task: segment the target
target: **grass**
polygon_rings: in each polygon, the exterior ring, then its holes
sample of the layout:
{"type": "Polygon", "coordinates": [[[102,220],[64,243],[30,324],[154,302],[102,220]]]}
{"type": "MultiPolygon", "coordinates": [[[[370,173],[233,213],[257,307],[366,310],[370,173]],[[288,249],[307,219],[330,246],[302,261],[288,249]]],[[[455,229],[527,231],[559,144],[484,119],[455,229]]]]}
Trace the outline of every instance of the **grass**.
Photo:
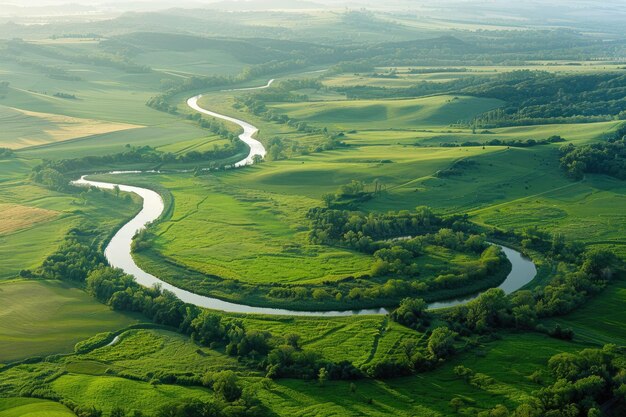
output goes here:
{"type": "Polygon", "coordinates": [[[0,283],[0,304],[4,306],[0,314],[0,361],[5,363],[33,356],[39,356],[63,352],[71,352],[77,342],[99,332],[117,329],[137,321],[134,317],[114,312],[98,302],[81,290],[58,281],[33,281],[20,280],[0,283]]]}
{"type": "Polygon", "coordinates": [[[239,364],[237,360],[222,353],[191,343],[188,337],[170,331],[160,330],[130,330],[121,335],[119,341],[115,345],[100,348],[86,354],[68,360],[65,367],[69,372],[82,374],[99,375],[106,369],[113,372],[122,372],[126,375],[131,375],[138,379],[150,380],[155,373],[170,373],[179,374],[194,373],[200,375],[210,372],[228,369],[245,372],[245,367],[239,364]],[[176,361],[170,361],[174,356],[176,361]]]}
{"type": "Polygon", "coordinates": [[[0,417],[72,417],[76,415],[66,407],[58,403],[52,401],[33,398],[0,398],[0,417]]]}
{"type": "Polygon", "coordinates": [[[144,382],[109,376],[97,376],[73,374],[69,374],[61,377],[51,384],[53,389],[64,397],[83,405],[96,407],[103,410],[107,415],[113,408],[120,407],[127,410],[139,410],[149,415],[156,412],[163,405],[183,399],[196,398],[207,401],[212,400],[213,396],[207,389],[192,387],[185,387],[174,385],[152,385],[144,382]]]}
{"type": "Polygon", "coordinates": [[[270,107],[278,112],[286,114],[295,119],[338,130],[363,129],[396,129],[415,128],[415,126],[446,126],[464,120],[470,120],[476,115],[498,107],[502,104],[500,100],[460,96],[451,96],[443,95],[416,99],[388,100],[326,101],[322,102],[275,104],[270,107]]]}
{"type": "Polygon", "coordinates": [[[36,112],[0,106],[0,122],[3,126],[3,130],[0,136],[0,146],[15,149],[63,141],[82,137],[140,128],[141,126],[128,124],[107,122],[91,119],[71,117],[56,114],[36,112]]]}
{"type": "Polygon", "coordinates": [[[52,219],[59,214],[55,211],[13,204],[0,204],[0,235],[9,233],[26,228],[40,222],[44,222],[52,219]]]}

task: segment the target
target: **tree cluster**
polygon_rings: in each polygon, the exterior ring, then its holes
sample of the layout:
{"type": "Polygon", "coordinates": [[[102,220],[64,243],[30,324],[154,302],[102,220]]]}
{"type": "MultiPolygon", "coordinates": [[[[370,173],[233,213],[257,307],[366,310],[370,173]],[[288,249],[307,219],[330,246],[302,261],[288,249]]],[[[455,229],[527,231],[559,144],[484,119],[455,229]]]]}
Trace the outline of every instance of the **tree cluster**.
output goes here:
{"type": "Polygon", "coordinates": [[[561,147],[561,151],[560,166],[570,178],[577,180],[582,179],[585,173],[600,174],[608,175],[622,180],[626,180],[626,139],[622,139],[609,142],[602,142],[579,146],[575,146],[571,144],[561,147]]]}

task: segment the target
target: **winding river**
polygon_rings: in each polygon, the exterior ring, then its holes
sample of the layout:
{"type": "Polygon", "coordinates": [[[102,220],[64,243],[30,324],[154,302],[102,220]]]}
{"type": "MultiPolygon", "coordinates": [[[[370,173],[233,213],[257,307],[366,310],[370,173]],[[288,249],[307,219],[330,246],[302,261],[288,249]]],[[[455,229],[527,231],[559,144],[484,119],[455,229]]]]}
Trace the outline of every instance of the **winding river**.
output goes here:
{"type": "MultiPolygon", "coordinates": [[[[234,303],[211,297],[196,294],[174,286],[143,270],[135,263],[131,253],[131,244],[134,236],[152,222],[158,219],[164,211],[164,204],[160,195],[149,189],[127,185],[87,180],[83,175],[79,180],[72,182],[76,185],[97,187],[103,189],[112,189],[117,186],[121,191],[135,193],[143,199],[143,206],[141,211],[115,234],[105,249],[105,256],[112,267],[120,268],[126,273],[133,275],[139,284],[149,287],[157,283],[164,289],[170,291],[183,301],[197,306],[226,312],[300,316],[320,316],[331,317],[357,315],[377,315],[389,313],[385,308],[336,311],[301,311],[285,309],[257,307],[234,303]]],[[[189,99],[187,103],[189,107],[201,113],[237,124],[243,129],[243,133],[238,137],[250,147],[249,156],[233,165],[237,167],[253,164],[256,154],[263,158],[267,152],[260,142],[252,137],[259,130],[249,123],[202,108],[197,102],[203,96],[199,95],[189,99]]],[[[534,263],[520,253],[508,247],[500,246],[512,265],[512,269],[503,283],[498,287],[508,294],[524,286],[534,278],[537,272],[534,263]]],[[[463,304],[479,296],[479,294],[428,304],[430,309],[443,308],[463,304]]],[[[274,80],[270,80],[267,85],[250,89],[268,88],[274,80]]]]}

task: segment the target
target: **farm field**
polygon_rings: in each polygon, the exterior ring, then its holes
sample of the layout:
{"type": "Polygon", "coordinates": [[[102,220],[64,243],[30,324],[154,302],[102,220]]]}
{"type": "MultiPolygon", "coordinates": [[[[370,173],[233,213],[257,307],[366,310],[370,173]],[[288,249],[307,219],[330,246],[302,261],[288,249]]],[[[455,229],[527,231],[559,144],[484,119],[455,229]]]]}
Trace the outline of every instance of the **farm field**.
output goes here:
{"type": "Polygon", "coordinates": [[[11,309],[4,309],[0,314],[0,362],[6,363],[34,356],[43,356],[55,353],[71,353],[75,344],[97,332],[121,328],[137,321],[137,318],[112,311],[91,298],[80,289],[56,281],[39,281],[15,280],[0,283],[0,300],[4,306],[11,305],[11,309]],[[20,304],[14,304],[11,300],[20,300],[20,304]]]}

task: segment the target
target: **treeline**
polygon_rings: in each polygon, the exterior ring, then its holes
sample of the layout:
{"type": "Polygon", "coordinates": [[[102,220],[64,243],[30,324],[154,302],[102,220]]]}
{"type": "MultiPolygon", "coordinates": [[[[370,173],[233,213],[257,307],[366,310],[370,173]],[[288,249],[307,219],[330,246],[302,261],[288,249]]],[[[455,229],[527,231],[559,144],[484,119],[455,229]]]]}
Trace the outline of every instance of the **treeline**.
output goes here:
{"type": "Polygon", "coordinates": [[[333,244],[346,241],[348,232],[366,237],[373,241],[377,240],[394,238],[400,236],[413,236],[436,232],[443,227],[448,226],[459,229],[465,226],[469,229],[469,223],[466,216],[453,216],[446,218],[435,215],[430,208],[423,206],[417,208],[412,212],[407,210],[396,212],[391,211],[386,213],[372,213],[366,214],[362,212],[315,207],[309,210],[307,217],[311,222],[311,230],[308,237],[312,242],[320,244],[333,244]]]}
{"type": "MultiPolygon", "coordinates": [[[[511,140],[493,139],[484,142],[468,141],[459,143],[453,142],[443,142],[439,145],[442,147],[463,147],[496,146],[518,147],[521,148],[531,147],[539,145],[544,145],[565,142],[565,139],[557,135],[553,135],[548,138],[536,140],[537,139],[515,139],[511,140]]],[[[488,131],[484,131],[479,133],[487,134],[488,131]]]]}
{"type": "Polygon", "coordinates": [[[19,56],[26,52],[30,52],[38,55],[70,62],[97,66],[114,68],[129,73],[147,73],[151,72],[151,68],[145,65],[137,64],[124,55],[101,52],[87,54],[71,53],[66,50],[62,53],[60,49],[54,48],[48,48],[43,45],[38,45],[20,40],[11,40],[7,42],[8,50],[15,56],[19,56]]]}
{"type": "Polygon", "coordinates": [[[582,179],[585,173],[602,174],[611,176],[622,180],[626,180],[626,125],[623,125],[608,141],[578,146],[571,144],[561,147],[560,151],[561,155],[560,162],[560,166],[570,178],[577,180],[582,179]]]}
{"type": "Polygon", "coordinates": [[[15,155],[14,151],[8,148],[0,148],[0,158],[2,158],[6,159],[14,157],[15,155]]]}
{"type": "Polygon", "coordinates": [[[502,107],[486,112],[467,122],[467,126],[484,129],[497,127],[554,123],[575,123],[604,121],[626,118],[626,75],[620,72],[577,75],[559,75],[542,71],[516,70],[493,76],[470,76],[446,82],[436,83],[423,81],[406,88],[397,88],[366,86],[350,86],[334,88],[351,99],[379,99],[405,97],[417,97],[435,94],[459,94],[500,99],[507,103],[502,107]]]}
{"type": "Polygon", "coordinates": [[[68,99],[76,100],[77,99],[76,95],[67,93],[57,92],[53,94],[54,97],[68,99]]]}
{"type": "Polygon", "coordinates": [[[245,151],[247,145],[242,142],[219,121],[210,121],[203,118],[198,114],[188,116],[189,119],[197,122],[199,126],[209,130],[213,133],[229,141],[229,143],[220,146],[215,145],[212,150],[202,151],[190,151],[183,154],[176,154],[169,152],[161,152],[149,146],[133,147],[127,144],[127,150],[121,153],[98,156],[87,156],[79,158],[56,160],[46,160],[41,164],[33,168],[30,176],[31,180],[53,190],[60,191],[67,191],[71,188],[70,181],[70,174],[93,171],[94,167],[105,167],[117,164],[152,164],[155,168],[166,163],[187,163],[205,161],[212,161],[212,168],[218,169],[217,161],[227,159],[245,151]]]}
{"type": "Polygon", "coordinates": [[[460,68],[451,68],[445,67],[447,68],[409,68],[407,73],[412,74],[416,74],[451,73],[457,73],[462,72],[460,73],[468,72],[470,69],[462,67],[460,68]]]}
{"type": "MultiPolygon", "coordinates": [[[[341,139],[345,134],[330,131],[325,127],[321,128],[312,126],[305,122],[294,119],[285,114],[280,114],[266,105],[267,102],[274,102],[307,101],[308,96],[300,94],[294,94],[293,91],[304,89],[319,89],[323,87],[318,80],[302,79],[304,80],[288,80],[280,83],[274,88],[269,89],[235,98],[234,108],[250,112],[266,121],[281,124],[285,124],[295,129],[299,132],[321,136],[323,140],[305,145],[292,141],[290,148],[291,154],[306,154],[312,152],[318,152],[335,149],[344,145],[341,139]]],[[[283,138],[274,138],[272,143],[268,143],[268,156],[270,160],[282,159],[284,148],[283,144],[287,140],[283,138]],[[272,150],[272,145],[277,145],[276,149],[272,150]]]]}
{"type": "Polygon", "coordinates": [[[81,81],[82,78],[63,69],[59,67],[42,64],[41,62],[37,62],[23,59],[16,59],[16,62],[21,65],[27,67],[32,68],[44,74],[50,78],[59,80],[68,81],[81,81]]]}
{"type": "MultiPolygon", "coordinates": [[[[519,290],[508,296],[500,288],[491,288],[475,299],[465,304],[435,313],[426,310],[427,304],[419,298],[405,298],[390,315],[391,319],[410,328],[425,331],[434,319],[444,323],[448,341],[443,350],[448,356],[454,353],[454,339],[479,334],[493,334],[502,329],[514,329],[538,331],[560,339],[569,340],[573,339],[573,331],[569,329],[562,329],[558,324],[550,330],[540,323],[540,319],[567,314],[580,306],[590,297],[603,290],[613,278],[624,273],[623,263],[609,251],[593,250],[581,254],[577,264],[560,263],[557,273],[548,285],[530,290],[519,290]]],[[[413,341],[407,341],[402,347],[407,354],[405,358],[387,361],[385,369],[392,369],[396,376],[414,372],[419,372],[431,369],[439,363],[443,356],[424,354],[413,341]]],[[[461,367],[454,372],[469,380],[475,375],[468,368],[461,367]]],[[[546,409],[558,408],[557,404],[546,409]]]]}
{"type": "Polygon", "coordinates": [[[333,87],[335,91],[345,94],[348,99],[385,99],[402,98],[419,97],[428,95],[452,93],[462,92],[467,87],[481,84],[486,79],[483,77],[474,76],[470,77],[465,77],[450,81],[444,82],[436,82],[421,81],[411,86],[402,88],[369,86],[362,85],[352,86],[343,86],[333,87]]]}
{"type": "Polygon", "coordinates": [[[549,333],[536,321],[540,318],[559,316],[567,314],[583,304],[588,298],[604,289],[612,279],[624,273],[623,263],[613,253],[603,250],[589,250],[577,256],[576,263],[560,262],[554,276],[546,286],[528,290],[520,290],[507,297],[502,290],[493,288],[487,291],[477,299],[449,311],[443,315],[454,330],[461,334],[484,333],[499,328],[537,329],[549,333]]]}
{"type": "MultiPolygon", "coordinates": [[[[233,356],[253,367],[265,371],[268,378],[290,377],[309,379],[315,379],[323,367],[326,371],[329,379],[354,379],[362,376],[361,372],[348,362],[335,363],[322,359],[318,352],[302,349],[299,345],[299,337],[296,333],[279,337],[265,331],[248,330],[240,320],[224,320],[221,315],[182,302],[173,294],[158,287],[146,288],[137,284],[132,277],[119,270],[108,267],[100,267],[91,271],[86,279],[86,287],[88,292],[101,301],[116,310],[140,312],[154,322],[176,328],[182,333],[190,336],[192,340],[203,345],[212,347],[223,346],[228,355],[233,356]]],[[[179,382],[176,376],[168,376],[170,384],[179,382]]],[[[201,380],[185,382],[200,385],[201,380]]]]}

